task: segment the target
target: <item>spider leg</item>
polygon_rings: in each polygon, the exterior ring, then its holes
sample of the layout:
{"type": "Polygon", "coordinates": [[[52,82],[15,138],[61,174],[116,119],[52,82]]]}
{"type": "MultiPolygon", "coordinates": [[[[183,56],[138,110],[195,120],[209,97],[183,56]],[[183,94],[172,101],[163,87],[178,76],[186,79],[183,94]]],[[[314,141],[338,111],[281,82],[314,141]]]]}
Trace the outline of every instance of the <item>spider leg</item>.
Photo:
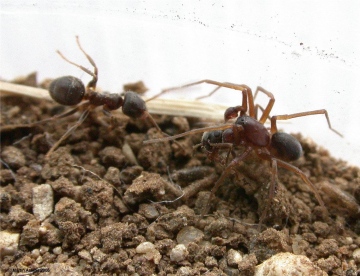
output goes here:
{"type": "MultiPolygon", "coordinates": [[[[144,114],[143,119],[147,118],[160,134],[164,137],[171,137],[170,135],[162,131],[159,126],[151,115],[148,111],[144,111],[144,114]]],[[[185,151],[185,148],[179,142],[175,140],[174,142],[184,151],[185,151]]]]}
{"type": "Polygon", "coordinates": [[[212,127],[207,127],[195,129],[178,134],[177,135],[160,138],[149,140],[144,141],[143,144],[151,144],[159,142],[171,141],[179,138],[194,134],[201,133],[208,131],[223,130],[227,129],[232,128],[233,125],[231,124],[222,124],[224,125],[220,125],[212,127]]]}
{"type": "Polygon", "coordinates": [[[260,91],[261,92],[262,92],[270,98],[268,104],[264,110],[262,109],[263,112],[261,117],[259,121],[262,124],[264,124],[267,118],[269,118],[269,115],[275,102],[275,99],[272,93],[259,86],[256,89],[254,96],[254,100],[260,91]]]}
{"type": "Polygon", "coordinates": [[[148,99],[147,101],[149,101],[158,97],[170,91],[178,90],[193,86],[204,83],[210,84],[218,86],[209,94],[205,96],[199,97],[200,98],[204,98],[212,95],[213,94],[222,87],[241,91],[243,94],[242,106],[238,106],[238,111],[242,112],[243,116],[249,108],[249,114],[253,117],[254,115],[254,102],[252,93],[250,88],[246,85],[242,84],[240,85],[227,82],[220,82],[208,79],[203,79],[205,80],[202,80],[183,85],[175,87],[164,89],[159,93],[148,99]],[[249,101],[249,107],[248,107],[247,101],[249,101]]]}
{"type": "Polygon", "coordinates": [[[215,193],[218,189],[223,183],[228,176],[235,168],[239,166],[242,161],[248,156],[253,149],[252,147],[247,147],[245,151],[239,156],[233,159],[224,171],[216,182],[214,186],[211,191],[211,193],[207,202],[206,206],[203,210],[201,215],[204,216],[209,211],[211,202],[213,197],[215,193]]]}
{"type": "Polygon", "coordinates": [[[318,202],[323,209],[327,212],[327,208],[326,208],[324,203],[317,189],[314,185],[305,174],[304,172],[303,172],[298,168],[292,165],[287,162],[283,161],[279,159],[273,158],[277,163],[277,165],[286,169],[293,172],[302,178],[303,181],[307,184],[314,194],[318,202]]]}
{"type": "Polygon", "coordinates": [[[273,134],[277,132],[277,128],[276,121],[279,120],[286,120],[294,118],[303,117],[307,116],[314,115],[324,114],[326,118],[328,125],[328,126],[330,129],[341,137],[343,137],[343,135],[334,129],[332,128],[329,117],[326,109],[321,109],[319,110],[318,110],[303,112],[286,115],[280,115],[272,116],[271,119],[271,133],[273,134]]]}
{"type": "Polygon", "coordinates": [[[271,180],[269,188],[268,197],[268,201],[265,208],[262,212],[259,221],[259,226],[260,228],[262,224],[267,215],[271,205],[273,199],[277,189],[277,185],[278,181],[277,176],[277,160],[273,158],[271,158],[271,180]]]}

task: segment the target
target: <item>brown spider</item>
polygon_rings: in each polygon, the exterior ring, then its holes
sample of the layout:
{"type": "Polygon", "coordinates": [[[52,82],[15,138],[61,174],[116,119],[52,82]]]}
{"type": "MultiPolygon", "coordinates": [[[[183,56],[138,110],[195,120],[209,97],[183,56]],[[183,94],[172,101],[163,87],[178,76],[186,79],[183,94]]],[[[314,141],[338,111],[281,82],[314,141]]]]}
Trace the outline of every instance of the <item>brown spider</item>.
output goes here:
{"type": "Polygon", "coordinates": [[[171,88],[163,90],[160,94],[164,93],[168,91],[205,83],[216,85],[217,87],[210,95],[222,87],[238,90],[242,92],[242,104],[234,107],[230,107],[225,111],[224,116],[225,122],[232,118],[236,118],[234,123],[210,127],[206,127],[192,130],[174,136],[144,141],[145,144],[167,141],[190,135],[204,132],[202,139],[201,145],[207,151],[209,159],[217,160],[219,150],[223,148],[227,148],[228,152],[225,163],[226,167],[212,189],[208,203],[204,211],[206,214],[212,197],[219,187],[229,175],[232,172],[254,151],[262,159],[270,162],[271,170],[271,179],[269,191],[269,200],[267,205],[260,218],[260,224],[265,217],[276,191],[277,179],[277,167],[282,167],[297,174],[310,187],[321,207],[326,210],[324,203],[319,194],[316,188],[306,175],[299,169],[288,162],[298,160],[302,153],[302,148],[298,140],[289,134],[282,132],[278,132],[277,125],[277,120],[286,120],[294,118],[312,115],[324,114],[326,118],[329,128],[340,136],[343,136],[331,127],[328,114],[325,109],[303,112],[286,115],[269,116],[275,101],[273,94],[261,87],[257,87],[255,97],[260,91],[270,98],[266,108],[262,108],[258,105],[254,105],[254,97],[252,91],[248,86],[229,83],[224,83],[206,79],[178,87],[171,88]],[[234,148],[242,145],[244,149],[241,154],[235,155],[234,148]],[[270,129],[266,128],[263,123],[270,117],[271,126],[270,129]],[[257,119],[257,108],[263,111],[260,119],[257,119]],[[233,159],[228,163],[228,159],[231,152],[233,159]]]}

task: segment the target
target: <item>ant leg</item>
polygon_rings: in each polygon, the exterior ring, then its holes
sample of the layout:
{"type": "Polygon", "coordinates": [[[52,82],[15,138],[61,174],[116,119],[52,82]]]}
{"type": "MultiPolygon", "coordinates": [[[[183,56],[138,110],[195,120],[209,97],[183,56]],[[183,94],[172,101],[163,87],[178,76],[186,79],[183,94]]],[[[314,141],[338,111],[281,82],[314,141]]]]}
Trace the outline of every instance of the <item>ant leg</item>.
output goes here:
{"type": "Polygon", "coordinates": [[[88,55],[82,47],[80,43],[79,36],[76,36],[76,41],[78,46],[83,53],[86,57],[90,63],[94,68],[93,79],[88,83],[88,87],[96,88],[96,84],[98,79],[98,69],[96,65],[94,60],[88,55]]]}
{"type": "Polygon", "coordinates": [[[65,134],[53,145],[46,155],[45,158],[46,159],[51,155],[53,151],[55,151],[64,140],[68,138],[73,131],[74,131],[82,124],[89,114],[91,110],[91,108],[88,108],[82,113],[79,119],[72,127],[67,130],[65,134]]]}
{"type": "Polygon", "coordinates": [[[79,105],[74,108],[64,112],[64,113],[59,114],[46,119],[41,120],[36,122],[25,124],[20,124],[1,126],[0,132],[5,132],[13,130],[19,128],[31,128],[44,123],[54,120],[64,118],[73,114],[84,107],[87,108],[89,104],[88,102],[85,102],[79,105]]]}
{"type": "Polygon", "coordinates": [[[87,109],[89,106],[90,105],[88,101],[86,101],[69,110],[57,115],[55,115],[51,117],[34,123],[30,124],[31,126],[41,124],[50,121],[58,119],[61,119],[71,115],[75,113],[81,109],[87,109]]]}
{"type": "Polygon", "coordinates": [[[205,208],[204,207],[202,214],[200,215],[204,216],[207,213],[210,208],[211,200],[215,193],[225,180],[232,171],[248,156],[253,149],[251,148],[253,147],[248,147],[242,154],[231,161],[215,184],[211,191],[211,193],[205,208]]]}
{"type": "Polygon", "coordinates": [[[261,117],[259,121],[262,124],[264,124],[267,118],[268,118],[273,106],[275,102],[275,99],[272,93],[259,86],[258,86],[256,90],[254,95],[254,99],[255,99],[258,93],[258,92],[262,92],[270,98],[268,104],[263,112],[261,117]]]}
{"type": "Polygon", "coordinates": [[[83,53],[94,68],[94,72],[92,72],[86,68],[68,59],[58,50],[56,51],[60,56],[62,58],[67,62],[77,67],[86,73],[93,77],[93,79],[88,83],[87,87],[90,87],[94,89],[96,88],[96,84],[98,79],[98,69],[93,59],[85,52],[81,46],[78,35],[76,38],[78,46],[83,53]]]}
{"type": "Polygon", "coordinates": [[[327,111],[324,109],[320,109],[322,110],[317,110],[304,112],[296,113],[288,115],[282,115],[272,116],[271,119],[271,133],[273,134],[277,132],[277,128],[276,121],[279,120],[286,120],[294,118],[302,117],[306,116],[323,114],[325,115],[328,125],[329,129],[336,133],[337,134],[341,137],[343,137],[343,135],[331,127],[331,125],[329,117],[327,111]]]}

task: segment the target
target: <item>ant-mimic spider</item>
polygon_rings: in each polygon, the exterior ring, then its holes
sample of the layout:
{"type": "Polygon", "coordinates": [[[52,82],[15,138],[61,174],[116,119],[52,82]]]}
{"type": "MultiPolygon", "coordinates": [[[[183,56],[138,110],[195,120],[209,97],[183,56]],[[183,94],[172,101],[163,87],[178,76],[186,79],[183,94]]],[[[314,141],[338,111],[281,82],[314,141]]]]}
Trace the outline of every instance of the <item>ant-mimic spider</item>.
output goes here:
{"type": "Polygon", "coordinates": [[[69,60],[59,51],[56,52],[67,62],[77,67],[92,77],[86,87],[80,79],[72,76],[65,76],[54,79],[50,84],[49,89],[49,93],[52,99],[61,105],[70,106],[76,106],[71,109],[61,114],[33,123],[25,125],[18,125],[8,126],[12,129],[18,127],[30,127],[57,119],[64,118],[77,112],[82,111],[78,121],[66,131],[64,135],[50,148],[45,157],[49,157],[53,151],[57,149],[62,142],[82,124],[92,110],[102,105],[102,110],[105,115],[111,116],[111,111],[121,107],[124,114],[133,119],[144,119],[148,118],[156,129],[163,135],[165,135],[147,110],[145,102],[139,95],[131,91],[127,91],[122,94],[104,92],[100,93],[96,91],[96,86],[98,79],[98,69],[94,61],[85,51],[80,44],[79,37],[76,35],[76,41],[79,48],[93,67],[93,72],[82,66],[69,60]]]}
{"type": "Polygon", "coordinates": [[[203,212],[204,215],[208,211],[211,200],[217,190],[229,175],[254,151],[259,158],[270,162],[271,170],[271,178],[267,205],[260,218],[260,225],[266,216],[276,192],[278,167],[284,168],[298,175],[311,189],[321,207],[326,210],[325,205],[316,188],[303,171],[288,162],[298,160],[302,153],[302,147],[298,140],[289,134],[283,132],[279,132],[277,128],[277,120],[285,120],[312,115],[324,114],[326,118],[329,128],[337,134],[343,136],[331,127],[328,114],[325,109],[296,113],[288,115],[269,116],[275,101],[273,94],[261,87],[257,87],[254,97],[251,90],[248,86],[210,80],[203,80],[188,84],[163,90],[160,94],[173,90],[175,90],[204,83],[212,84],[218,86],[208,95],[211,95],[222,87],[233,89],[242,92],[242,104],[237,106],[227,108],[224,114],[225,121],[236,118],[234,123],[196,129],[185,132],[174,136],[150,140],[143,142],[147,144],[168,141],[194,134],[203,133],[202,140],[200,145],[205,149],[209,158],[213,161],[223,161],[218,154],[221,149],[226,149],[228,150],[224,164],[225,168],[213,187],[207,205],[203,212]],[[260,91],[270,98],[266,108],[254,104],[254,99],[260,91]],[[242,152],[237,156],[234,150],[238,148],[243,148],[242,152]],[[269,129],[264,124],[269,117],[271,125],[269,129]],[[262,110],[262,116],[258,119],[258,109],[262,110]],[[229,162],[230,153],[233,159],[229,162]]]}

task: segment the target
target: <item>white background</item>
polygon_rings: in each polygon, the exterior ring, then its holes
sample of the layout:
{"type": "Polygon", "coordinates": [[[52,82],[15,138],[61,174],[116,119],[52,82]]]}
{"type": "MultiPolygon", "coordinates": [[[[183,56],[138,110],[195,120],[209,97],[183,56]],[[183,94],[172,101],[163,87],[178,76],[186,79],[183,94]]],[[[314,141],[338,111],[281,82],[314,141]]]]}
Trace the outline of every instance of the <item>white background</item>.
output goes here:
{"type": "MultiPolygon", "coordinates": [[[[51,1],[13,1],[0,1],[0,78],[9,79],[37,70],[40,81],[47,77],[56,77],[69,74],[79,77],[86,83],[90,79],[85,73],[63,61],[55,52],[58,48],[70,59],[88,67],[88,63],[76,46],[75,35],[79,35],[83,46],[96,62],[100,70],[98,86],[113,92],[121,91],[122,84],[142,79],[150,89],[150,93],[156,93],[162,88],[179,85],[206,78],[222,81],[247,84],[254,89],[259,85],[274,93],[276,102],[271,115],[278,115],[327,108],[333,127],[343,134],[343,139],[328,129],[325,117],[320,115],[294,119],[280,127],[288,131],[301,132],[329,150],[333,155],[356,165],[360,166],[360,90],[360,8],[359,1],[152,1],[51,1]]],[[[241,93],[219,92],[210,101],[223,102],[227,107],[241,104],[241,93]]],[[[171,95],[178,98],[190,95],[178,92],[171,95]]],[[[259,97],[259,102],[265,107],[266,97],[259,97]]]]}

